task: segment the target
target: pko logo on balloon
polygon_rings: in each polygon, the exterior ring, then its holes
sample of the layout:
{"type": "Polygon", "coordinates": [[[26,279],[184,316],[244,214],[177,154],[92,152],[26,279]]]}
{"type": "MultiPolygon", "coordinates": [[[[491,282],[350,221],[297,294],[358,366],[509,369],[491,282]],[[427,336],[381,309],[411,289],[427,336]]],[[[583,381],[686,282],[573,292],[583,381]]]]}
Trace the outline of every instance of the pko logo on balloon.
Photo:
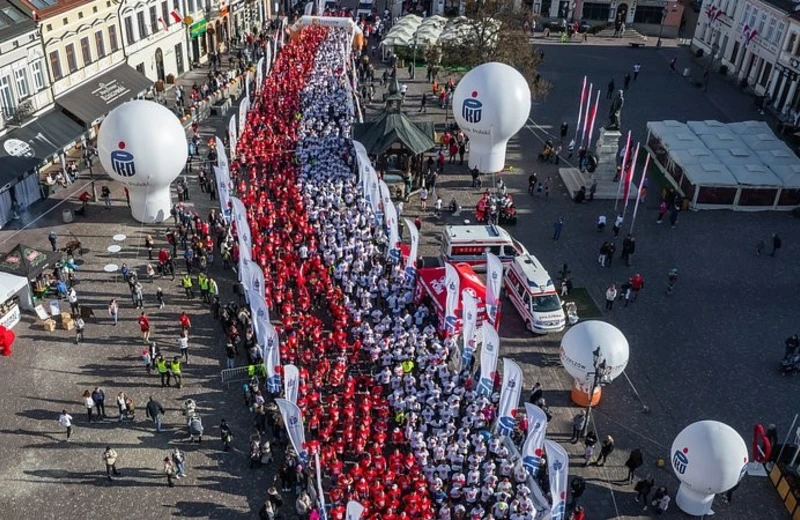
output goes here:
{"type": "Polygon", "coordinates": [[[119,150],[116,150],[110,153],[111,161],[111,165],[114,172],[121,177],[132,177],[136,174],[133,154],[124,150],[126,145],[124,141],[119,141],[118,146],[119,150]]]}
{"type": "Polygon", "coordinates": [[[473,91],[470,98],[464,99],[462,105],[462,116],[467,123],[480,123],[482,116],[482,111],[483,103],[477,99],[478,94],[477,91],[473,91]]]}
{"type": "Polygon", "coordinates": [[[677,449],[673,457],[673,464],[676,470],[680,475],[684,474],[688,466],[689,460],[685,453],[688,452],[688,448],[684,448],[683,452],[677,449]]]}

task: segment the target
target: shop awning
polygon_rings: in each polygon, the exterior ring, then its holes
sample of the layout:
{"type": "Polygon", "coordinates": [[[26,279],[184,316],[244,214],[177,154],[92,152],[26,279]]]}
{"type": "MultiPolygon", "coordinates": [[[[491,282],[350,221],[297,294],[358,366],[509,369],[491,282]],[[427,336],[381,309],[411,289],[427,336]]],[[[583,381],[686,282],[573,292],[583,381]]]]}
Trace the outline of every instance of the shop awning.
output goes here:
{"type": "Polygon", "coordinates": [[[123,64],[103,74],[88,81],[78,88],[60,98],[56,99],[56,103],[78,120],[89,126],[96,120],[102,117],[117,106],[136,97],[154,84],[146,77],[127,64],[123,64]]]}
{"type": "Polygon", "coordinates": [[[49,161],[51,157],[61,151],[69,144],[78,141],[84,130],[76,123],[64,114],[58,111],[54,110],[36,119],[25,126],[15,129],[0,138],[0,188],[5,186],[24,176],[39,166],[49,161]]]}
{"type": "Polygon", "coordinates": [[[33,279],[40,274],[48,267],[54,265],[62,256],[62,252],[53,252],[36,248],[22,244],[19,244],[9,252],[0,256],[0,271],[23,277],[29,280],[33,279]]]}

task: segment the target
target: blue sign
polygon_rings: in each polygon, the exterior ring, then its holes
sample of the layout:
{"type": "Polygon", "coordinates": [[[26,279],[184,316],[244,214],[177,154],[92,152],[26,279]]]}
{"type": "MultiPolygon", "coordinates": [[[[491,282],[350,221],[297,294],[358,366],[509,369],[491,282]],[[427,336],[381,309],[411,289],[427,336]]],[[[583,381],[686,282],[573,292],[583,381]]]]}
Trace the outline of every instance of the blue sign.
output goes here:
{"type": "Polygon", "coordinates": [[[478,94],[473,92],[473,97],[464,99],[462,106],[462,116],[467,123],[477,123],[481,121],[482,113],[482,102],[475,98],[478,94]]]}
{"type": "Polygon", "coordinates": [[[677,449],[673,457],[673,464],[676,470],[680,474],[684,474],[688,466],[688,457],[684,453],[677,449]]]}
{"type": "Polygon", "coordinates": [[[123,150],[116,150],[111,153],[111,162],[112,170],[118,175],[122,177],[131,177],[135,175],[134,155],[123,150]]]}
{"type": "Polygon", "coordinates": [[[515,425],[515,418],[510,416],[504,416],[499,418],[498,425],[498,434],[502,436],[510,436],[513,432],[515,425]]]}
{"type": "Polygon", "coordinates": [[[533,455],[534,456],[527,456],[523,458],[523,466],[531,477],[535,478],[538,474],[541,464],[541,457],[533,455]]]}

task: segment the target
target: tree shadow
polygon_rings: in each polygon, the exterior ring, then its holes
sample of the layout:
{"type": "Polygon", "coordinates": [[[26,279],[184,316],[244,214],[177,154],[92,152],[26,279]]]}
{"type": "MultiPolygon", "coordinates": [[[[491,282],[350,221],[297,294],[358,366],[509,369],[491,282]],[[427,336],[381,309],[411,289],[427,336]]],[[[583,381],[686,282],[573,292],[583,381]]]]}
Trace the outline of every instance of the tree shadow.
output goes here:
{"type": "Polygon", "coordinates": [[[97,486],[134,487],[159,487],[166,484],[154,482],[166,478],[159,472],[154,470],[135,468],[129,468],[119,467],[120,475],[115,477],[113,481],[109,481],[104,470],[92,472],[82,472],[54,469],[24,470],[25,474],[31,477],[30,482],[63,485],[78,485],[82,486],[91,485],[97,486]]]}

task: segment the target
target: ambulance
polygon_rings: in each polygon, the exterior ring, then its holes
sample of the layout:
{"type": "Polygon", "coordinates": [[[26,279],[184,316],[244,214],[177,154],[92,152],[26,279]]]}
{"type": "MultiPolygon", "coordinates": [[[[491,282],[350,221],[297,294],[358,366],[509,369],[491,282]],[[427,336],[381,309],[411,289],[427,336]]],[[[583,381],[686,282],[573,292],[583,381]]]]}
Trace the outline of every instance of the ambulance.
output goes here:
{"type": "Polygon", "coordinates": [[[507,295],[525,323],[527,328],[536,334],[545,334],[564,330],[566,323],[565,314],[554,284],[549,274],[535,256],[527,253],[513,259],[504,276],[504,285],[507,295]]]}
{"type": "Polygon", "coordinates": [[[443,262],[458,263],[467,263],[476,271],[486,271],[486,250],[498,256],[503,263],[505,268],[519,255],[526,253],[525,248],[510,236],[508,232],[496,225],[447,225],[443,231],[441,243],[441,258],[443,262]]]}

